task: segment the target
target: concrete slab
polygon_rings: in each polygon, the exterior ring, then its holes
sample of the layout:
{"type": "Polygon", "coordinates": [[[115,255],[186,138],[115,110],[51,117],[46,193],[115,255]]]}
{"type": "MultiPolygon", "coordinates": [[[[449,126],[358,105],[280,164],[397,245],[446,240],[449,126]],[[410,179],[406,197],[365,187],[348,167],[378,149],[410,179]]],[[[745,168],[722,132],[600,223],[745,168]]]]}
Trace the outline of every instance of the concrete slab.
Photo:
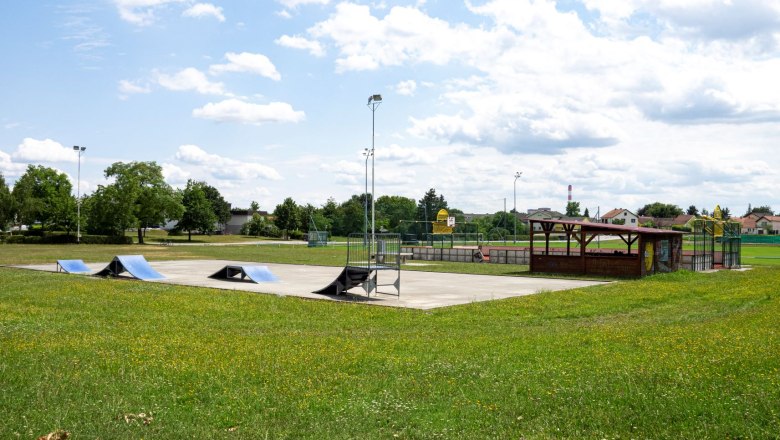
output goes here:
{"type": "MultiPolygon", "coordinates": [[[[421,309],[428,309],[535,294],[544,291],[556,291],[605,284],[607,282],[543,278],[474,275],[412,271],[401,271],[401,296],[377,294],[367,298],[361,288],[352,289],[347,296],[329,296],[312,293],[333,281],[343,268],[333,267],[262,263],[280,279],[276,282],[256,283],[245,281],[228,281],[211,279],[207,277],[226,265],[255,265],[260,263],[223,260],[179,260],[175,261],[153,261],[149,264],[167,279],[152,282],[171,284],[294,296],[321,300],[348,301],[387,306],[421,309]]],[[[15,267],[56,272],[56,263],[43,265],[15,266],[15,267]]],[[[393,283],[394,275],[379,272],[379,284],[393,283]]],[[[88,267],[95,271],[103,268],[108,263],[88,263],[88,267]]]]}

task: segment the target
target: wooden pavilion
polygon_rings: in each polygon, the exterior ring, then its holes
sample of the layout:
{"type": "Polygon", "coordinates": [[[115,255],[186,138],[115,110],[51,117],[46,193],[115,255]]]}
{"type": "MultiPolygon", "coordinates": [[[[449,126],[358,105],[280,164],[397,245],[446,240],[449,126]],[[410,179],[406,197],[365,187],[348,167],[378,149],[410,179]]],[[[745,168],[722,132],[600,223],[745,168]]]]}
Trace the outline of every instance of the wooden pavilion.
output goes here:
{"type": "Polygon", "coordinates": [[[564,220],[530,220],[530,271],[541,273],[558,273],[595,275],[621,277],[640,277],[657,273],[671,272],[679,269],[682,257],[682,232],[650,228],[564,220]],[[623,245],[619,248],[610,245],[608,249],[600,246],[600,238],[605,236],[623,245]],[[566,247],[550,247],[550,239],[566,240],[566,247]],[[540,245],[539,235],[543,236],[543,246],[540,245]]]}

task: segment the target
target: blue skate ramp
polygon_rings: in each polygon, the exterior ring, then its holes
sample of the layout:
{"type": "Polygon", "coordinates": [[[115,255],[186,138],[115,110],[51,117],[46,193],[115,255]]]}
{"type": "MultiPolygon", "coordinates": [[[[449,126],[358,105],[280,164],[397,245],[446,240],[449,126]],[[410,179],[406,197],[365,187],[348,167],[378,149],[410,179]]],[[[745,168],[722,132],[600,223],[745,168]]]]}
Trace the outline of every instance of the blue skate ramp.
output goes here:
{"type": "Polygon", "coordinates": [[[115,256],[113,260],[102,270],[94,275],[103,276],[117,276],[125,272],[135,278],[146,281],[157,280],[162,280],[166,278],[152,268],[142,255],[126,255],[124,256],[115,256]]]}
{"type": "Polygon", "coordinates": [[[243,281],[248,278],[251,281],[256,283],[265,282],[274,282],[280,279],[270,271],[267,266],[232,265],[226,265],[220,270],[209,276],[209,278],[234,281],[243,281]]]}
{"type": "Polygon", "coordinates": [[[57,260],[57,271],[72,274],[87,274],[93,271],[88,267],[87,267],[83,261],[79,259],[80,260],[57,260]]]}

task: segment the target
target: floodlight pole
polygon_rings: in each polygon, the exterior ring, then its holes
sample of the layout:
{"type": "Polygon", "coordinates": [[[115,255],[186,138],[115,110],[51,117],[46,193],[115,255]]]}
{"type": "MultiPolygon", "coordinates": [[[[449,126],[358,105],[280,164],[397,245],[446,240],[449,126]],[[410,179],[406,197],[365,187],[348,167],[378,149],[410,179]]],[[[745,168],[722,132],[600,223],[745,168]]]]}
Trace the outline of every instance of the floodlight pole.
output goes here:
{"type": "Polygon", "coordinates": [[[80,171],[81,155],[86,149],[86,147],[73,146],[73,150],[78,152],[78,156],[77,189],[77,244],[81,243],[80,242],[80,207],[81,203],[80,194],[80,171]]]}
{"type": "Polygon", "coordinates": [[[514,192],[513,190],[514,204],[513,212],[514,220],[513,224],[514,226],[514,241],[516,244],[516,239],[517,229],[516,227],[517,219],[516,198],[516,184],[517,180],[521,177],[522,173],[523,172],[516,172],[514,176],[515,177],[514,182],[514,192]]]}
{"type": "Polygon", "coordinates": [[[373,151],[365,147],[363,154],[365,157],[365,181],[364,204],[364,244],[368,236],[368,160],[369,156],[373,156],[373,151]]]}
{"type": "Polygon", "coordinates": [[[377,109],[382,102],[382,97],[379,93],[369,96],[367,105],[372,112],[372,145],[371,149],[372,163],[372,180],[371,203],[371,214],[372,218],[371,223],[371,246],[373,247],[375,239],[375,203],[374,199],[375,193],[375,113],[377,109]]]}

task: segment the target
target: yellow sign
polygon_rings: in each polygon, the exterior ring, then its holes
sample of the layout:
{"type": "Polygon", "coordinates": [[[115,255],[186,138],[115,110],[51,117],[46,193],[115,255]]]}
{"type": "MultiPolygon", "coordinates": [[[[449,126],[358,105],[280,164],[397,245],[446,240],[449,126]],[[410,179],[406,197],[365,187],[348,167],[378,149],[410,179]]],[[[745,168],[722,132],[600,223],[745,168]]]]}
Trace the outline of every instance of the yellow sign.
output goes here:
{"type": "Polygon", "coordinates": [[[448,225],[448,220],[449,218],[448,211],[444,209],[440,209],[437,214],[437,218],[435,222],[433,222],[433,234],[451,234],[453,230],[453,227],[448,225]]]}

